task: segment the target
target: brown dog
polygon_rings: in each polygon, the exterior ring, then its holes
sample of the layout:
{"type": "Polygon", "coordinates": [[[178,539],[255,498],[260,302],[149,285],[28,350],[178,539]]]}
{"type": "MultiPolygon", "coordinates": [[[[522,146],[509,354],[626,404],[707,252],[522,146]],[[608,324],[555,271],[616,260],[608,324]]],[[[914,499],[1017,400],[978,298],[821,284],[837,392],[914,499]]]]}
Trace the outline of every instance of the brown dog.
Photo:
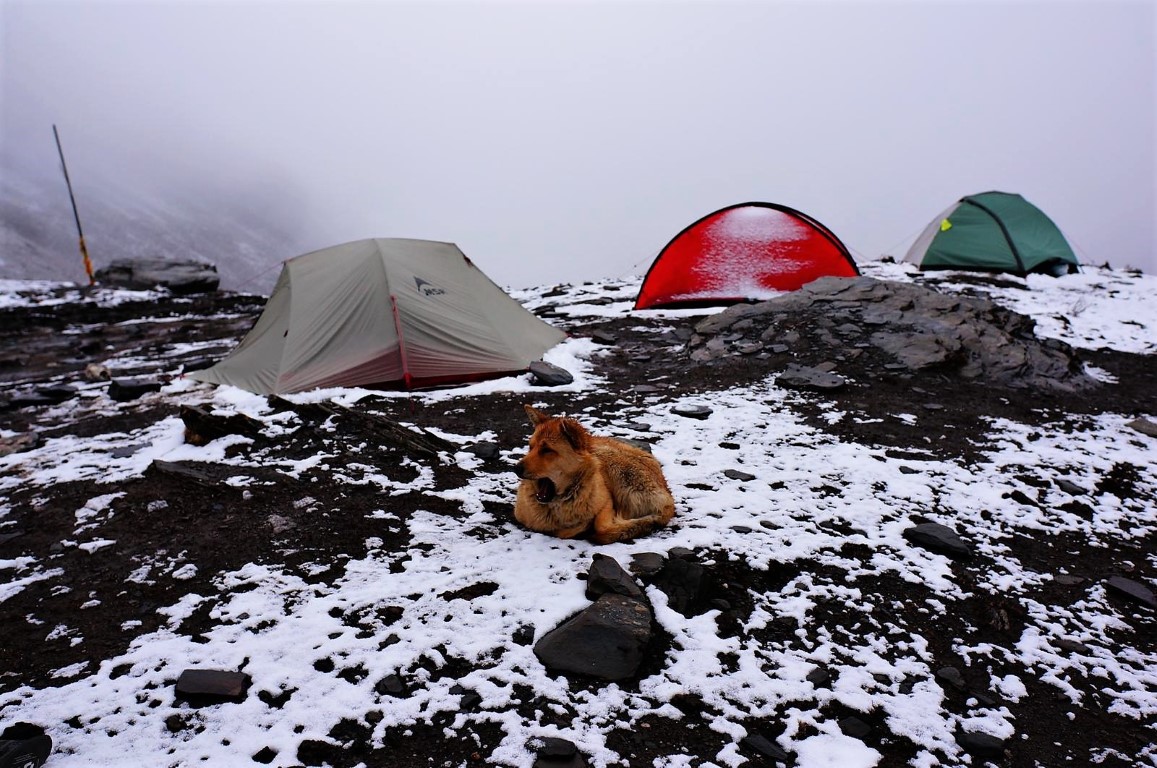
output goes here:
{"type": "Polygon", "coordinates": [[[658,461],[647,451],[612,438],[593,436],[574,419],[552,417],[528,405],[525,409],[534,428],[527,455],[517,464],[516,473],[521,478],[514,510],[515,518],[529,529],[569,539],[589,531],[594,541],[603,544],[637,537],[669,522],[674,513],[674,501],[658,461]]]}

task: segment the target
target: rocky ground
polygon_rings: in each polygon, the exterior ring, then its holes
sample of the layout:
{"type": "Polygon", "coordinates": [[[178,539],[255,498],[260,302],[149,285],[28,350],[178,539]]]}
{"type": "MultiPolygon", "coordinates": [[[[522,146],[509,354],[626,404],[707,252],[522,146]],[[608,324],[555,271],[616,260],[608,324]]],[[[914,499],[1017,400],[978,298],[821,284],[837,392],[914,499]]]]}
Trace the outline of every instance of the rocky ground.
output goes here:
{"type": "MultiPolygon", "coordinates": [[[[509,461],[529,436],[521,393],[495,393],[441,401],[367,397],[344,409],[277,400],[304,428],[280,433],[235,422],[225,428],[252,438],[228,450],[254,460],[245,473],[259,482],[232,486],[228,464],[153,462],[141,473],[110,486],[62,476],[50,484],[13,485],[0,507],[0,562],[32,558],[64,573],[5,594],[0,639],[0,693],[67,683],[59,670],[124,655],[134,639],[167,625],[163,608],[219,589],[219,576],[255,564],[278,564],[319,585],[341,577],[343,563],[376,536],[383,551],[409,551],[414,545],[404,527],[385,528],[374,517],[381,494],[357,493],[317,465],[290,477],[276,465],[326,452],[331,467],[354,462],[396,468],[398,482],[431,472],[435,489],[462,488],[473,471],[510,477],[509,461]],[[474,446],[478,468],[439,462],[390,436],[396,421],[437,434],[488,435],[474,446]],[[85,504],[115,489],[119,513],[101,521],[100,536],[116,544],[92,552],[69,544],[85,504]],[[185,578],[137,582],[130,575],[167,554],[194,566],[185,578]]],[[[984,303],[982,280],[973,296],[956,294],[944,304],[954,312],[974,303],[1006,353],[989,359],[971,347],[976,333],[916,354],[939,330],[909,316],[913,301],[819,294],[775,309],[740,307],[711,319],[648,314],[587,316],[563,308],[627,299],[628,287],[615,285],[560,289],[533,303],[541,316],[599,344],[592,371],[610,384],[577,392],[536,391],[535,401],[558,413],[596,415],[601,426],[634,420],[638,407],[753,384],[778,375],[795,393],[788,406],[810,426],[846,443],[882,447],[891,457],[970,463],[992,442],[993,417],[1045,429],[1075,429],[1102,412],[1139,417],[1157,415],[1157,368],[1152,357],[1104,349],[1079,351],[1032,337],[1031,324],[984,303]],[[1029,350],[1018,370],[994,371],[1018,344],[1029,350]],[[919,413],[917,424],[893,417],[919,413]]],[[[179,402],[155,393],[179,371],[205,364],[229,350],[259,313],[263,298],[225,293],[184,297],[154,296],[107,306],[81,301],[0,310],[0,423],[3,453],[14,457],[56,438],[130,434],[177,414],[191,420],[188,395],[179,402]]],[[[974,748],[972,761],[1019,768],[1080,764],[1094,754],[1107,766],[1133,766],[1157,759],[1157,711],[1121,715],[1093,676],[1065,681],[1082,695],[1080,709],[1050,681],[1022,677],[1029,691],[1019,702],[1003,701],[952,639],[1013,649],[1030,623],[1028,599],[977,586],[995,565],[988,552],[975,551],[950,565],[967,596],[940,615],[915,615],[928,598],[926,585],[891,576],[876,583],[874,597],[904,626],[924,624],[948,708],[963,712],[980,705],[1008,706],[1015,721],[1016,739],[974,748]]],[[[675,586],[636,562],[637,581],[682,594],[688,618],[716,609],[719,635],[771,648],[801,632],[855,636],[873,623],[852,605],[831,604],[803,628],[788,618],[757,624],[750,621],[762,598],[802,574],[839,578],[817,560],[753,564],[746,558],[701,548],[658,555],[691,563],[703,573],[702,584],[675,586]]],[[[439,714],[375,741],[373,716],[342,723],[324,738],[302,743],[294,759],[302,765],[483,765],[502,736],[496,720],[474,719],[461,728],[451,712],[439,714]]],[[[1065,577],[1045,582],[1030,599],[1061,611],[1113,576],[1140,586],[1157,582],[1154,533],[1111,542],[1037,533],[1006,538],[1007,556],[1038,573],[1065,577]]],[[[734,737],[711,727],[716,705],[690,693],[671,700],[680,717],[648,715],[632,728],[611,731],[605,745],[637,767],[683,753],[691,766],[715,759],[734,737]]],[[[1154,511],[1154,464],[1117,464],[1091,487],[1069,487],[1063,509],[1086,519],[1108,494],[1130,509],[1154,511]]],[[[827,716],[882,755],[881,766],[907,765],[919,752],[913,741],[890,728],[881,710],[860,711],[829,702],[827,716]]],[[[1111,593],[1120,623],[1110,653],[1154,655],[1157,609],[1125,588],[1111,593]]],[[[756,765],[797,760],[770,743],[787,728],[792,707],[784,705],[772,716],[751,719],[738,754],[756,765]]],[[[1006,501],[1027,509],[1055,503],[1059,470],[1027,456],[1018,477],[1032,491],[1006,501]]],[[[641,650],[641,665],[619,684],[629,689],[662,666],[673,636],[657,626],[641,650]]],[[[422,660],[408,673],[426,680],[464,676],[476,662],[422,660]]],[[[463,513],[442,495],[410,491],[393,500],[454,517],[463,513]]],[[[180,622],[177,632],[197,640],[222,620],[206,605],[180,622]]],[[[389,640],[392,607],[386,599],[376,615],[341,619],[389,640]]],[[[195,716],[175,713],[164,724],[172,734],[196,730],[195,716]]],[[[380,683],[389,696],[407,696],[405,674],[380,683]]],[[[606,682],[575,674],[571,691],[595,691],[606,682]]],[[[453,598],[471,600],[497,587],[481,580],[453,598]]],[[[851,542],[842,556],[867,562],[873,553],[851,542]]],[[[499,521],[510,517],[503,503],[488,499],[483,506],[499,521]]],[[[536,693],[524,690],[518,710],[533,713],[536,693]]],[[[1087,645],[1072,639],[1067,654],[1092,654],[1087,645]]],[[[285,762],[273,752],[253,755],[255,763],[285,762]]],[[[11,479],[28,470],[15,461],[2,471],[11,479]]],[[[749,447],[722,442],[719,449],[742,455],[749,447]]],[[[484,524],[473,533],[483,542],[496,531],[484,524]]],[[[51,727],[93,728],[82,719],[51,727]]],[[[5,722],[21,715],[12,707],[0,713],[5,722]]],[[[831,686],[820,668],[813,683],[831,686]]],[[[959,754],[942,764],[967,764],[959,754]]]]}

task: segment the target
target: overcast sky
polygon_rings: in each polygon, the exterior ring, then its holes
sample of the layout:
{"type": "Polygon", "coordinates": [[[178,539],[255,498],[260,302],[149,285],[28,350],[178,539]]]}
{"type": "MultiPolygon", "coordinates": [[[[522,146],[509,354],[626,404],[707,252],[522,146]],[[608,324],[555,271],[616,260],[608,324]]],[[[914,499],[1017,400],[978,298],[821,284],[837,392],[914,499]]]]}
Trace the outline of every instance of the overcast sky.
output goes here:
{"type": "Polygon", "coordinates": [[[164,197],[228,188],[273,207],[310,249],[364,237],[413,237],[454,241],[499,284],[520,287],[638,274],[682,227],[717,208],[751,199],[802,209],[832,229],[861,260],[901,254],[927,222],[964,194],[996,189],[1021,193],[1053,218],[1084,261],[1157,270],[1156,2],[1024,2],[834,2],[394,2],[187,0],[144,2],[0,0],[0,97],[5,155],[58,172],[50,125],[65,135],[70,171],[164,197]]]}

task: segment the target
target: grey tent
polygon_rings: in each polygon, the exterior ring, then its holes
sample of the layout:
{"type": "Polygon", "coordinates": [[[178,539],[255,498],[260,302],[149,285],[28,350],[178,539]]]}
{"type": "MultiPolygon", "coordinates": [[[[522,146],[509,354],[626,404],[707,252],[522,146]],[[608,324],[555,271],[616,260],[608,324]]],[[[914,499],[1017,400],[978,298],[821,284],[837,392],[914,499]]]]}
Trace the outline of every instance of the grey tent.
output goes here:
{"type": "Polygon", "coordinates": [[[232,385],[259,394],[288,393],[323,387],[360,386],[401,386],[409,388],[466,382],[524,370],[565,337],[564,333],[537,318],[487,278],[454,244],[410,239],[365,239],[327,248],[287,260],[262,315],[238,347],[220,363],[189,375],[200,381],[232,385]]]}

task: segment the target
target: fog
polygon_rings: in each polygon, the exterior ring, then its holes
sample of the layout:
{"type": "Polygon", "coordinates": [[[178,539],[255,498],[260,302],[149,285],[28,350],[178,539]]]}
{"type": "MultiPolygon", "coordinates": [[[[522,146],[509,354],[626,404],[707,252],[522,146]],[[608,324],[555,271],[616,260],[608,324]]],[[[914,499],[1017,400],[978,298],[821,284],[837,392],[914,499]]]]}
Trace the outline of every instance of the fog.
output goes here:
{"type": "MultiPolygon", "coordinates": [[[[581,2],[242,2],[235,0],[140,2],[1,0],[0,95],[4,164],[59,173],[50,126],[59,126],[74,179],[167,201],[203,195],[251,209],[291,233],[303,251],[365,237],[416,237],[456,242],[496,283],[522,287],[641,274],[668,239],[697,218],[726,205],[751,200],[781,203],[806,212],[832,229],[860,260],[902,254],[924,225],[962,195],[995,189],[1021,193],[1055,220],[1084,262],[1157,270],[1156,5],[1150,2],[581,2]]],[[[270,265],[297,253],[276,253],[270,265]]]]}

